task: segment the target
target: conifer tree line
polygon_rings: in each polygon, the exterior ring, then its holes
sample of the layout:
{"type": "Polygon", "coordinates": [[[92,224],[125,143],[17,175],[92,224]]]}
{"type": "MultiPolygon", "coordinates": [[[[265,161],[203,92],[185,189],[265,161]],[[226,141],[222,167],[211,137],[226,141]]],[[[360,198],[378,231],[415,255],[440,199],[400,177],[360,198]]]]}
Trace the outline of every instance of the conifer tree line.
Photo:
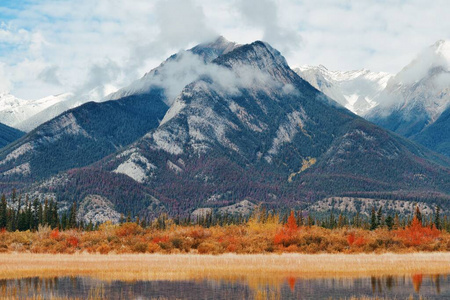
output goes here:
{"type": "Polygon", "coordinates": [[[37,199],[37,198],[31,201],[27,195],[24,200],[22,195],[17,195],[16,191],[13,189],[9,203],[7,202],[6,196],[2,193],[0,204],[0,229],[5,229],[9,231],[16,231],[37,230],[41,226],[48,226],[52,228],[58,228],[63,230],[78,227],[81,225],[77,223],[76,214],[77,214],[76,203],[73,203],[72,207],[67,212],[59,214],[57,202],[52,199],[51,200],[45,199],[43,203],[37,199]]]}
{"type": "MultiPolygon", "coordinates": [[[[67,211],[59,213],[57,201],[45,199],[43,203],[37,198],[31,201],[27,194],[24,198],[13,190],[8,202],[4,193],[1,197],[0,206],[0,229],[11,231],[38,230],[39,226],[47,226],[64,230],[74,228],[86,230],[95,230],[100,224],[77,222],[77,205],[75,201],[67,211]]],[[[441,215],[440,206],[435,207],[433,215],[424,216],[417,205],[413,216],[401,216],[397,213],[393,214],[383,212],[383,206],[377,207],[372,207],[369,218],[359,212],[352,214],[340,212],[337,216],[332,209],[328,215],[310,213],[304,214],[301,209],[293,212],[298,226],[318,226],[330,229],[349,227],[373,230],[382,227],[392,230],[403,228],[410,225],[414,217],[425,226],[433,227],[450,232],[450,217],[441,215]]],[[[244,225],[252,218],[261,223],[277,220],[280,224],[286,224],[291,213],[289,209],[278,211],[268,209],[262,205],[252,213],[254,214],[224,213],[212,211],[195,217],[190,215],[170,217],[164,212],[152,220],[137,217],[133,218],[129,212],[126,218],[122,214],[118,223],[135,222],[143,228],[150,227],[161,229],[166,229],[172,224],[185,226],[198,225],[205,227],[235,225],[244,225]]]]}
{"type": "MultiPolygon", "coordinates": [[[[440,207],[436,206],[432,216],[424,217],[417,205],[413,216],[401,216],[397,213],[393,214],[383,212],[383,207],[373,207],[369,217],[363,215],[359,212],[352,215],[340,212],[337,216],[332,209],[326,217],[322,214],[316,216],[312,213],[304,214],[301,209],[293,212],[298,226],[318,226],[329,229],[335,229],[347,227],[358,228],[369,230],[374,230],[378,228],[386,228],[389,230],[396,230],[410,226],[415,216],[423,226],[433,227],[450,232],[450,218],[446,216],[441,216],[440,207]]],[[[252,215],[211,212],[193,217],[189,215],[185,217],[176,216],[175,218],[170,218],[167,214],[163,213],[152,221],[136,218],[135,222],[143,228],[150,226],[159,229],[166,229],[172,224],[185,226],[194,225],[199,225],[206,228],[216,226],[239,225],[247,224],[249,220],[253,218],[260,223],[272,222],[274,220],[282,224],[286,224],[292,211],[288,210],[279,211],[273,210],[269,210],[262,206],[255,210],[252,215]]],[[[129,213],[126,219],[122,214],[119,223],[134,222],[129,213]]]]}

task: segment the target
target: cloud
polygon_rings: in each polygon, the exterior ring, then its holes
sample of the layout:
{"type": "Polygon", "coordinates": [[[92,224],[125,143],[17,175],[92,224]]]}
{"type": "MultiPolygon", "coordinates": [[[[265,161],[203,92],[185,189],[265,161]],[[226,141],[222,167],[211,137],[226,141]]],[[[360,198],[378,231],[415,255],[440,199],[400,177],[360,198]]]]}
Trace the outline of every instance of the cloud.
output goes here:
{"type": "Polygon", "coordinates": [[[182,48],[194,42],[203,42],[211,40],[220,34],[213,31],[208,25],[202,7],[198,6],[191,0],[169,0],[167,1],[160,1],[155,7],[155,13],[160,31],[157,40],[161,43],[165,44],[170,48],[182,48]]]}
{"type": "Polygon", "coordinates": [[[265,40],[281,51],[292,67],[307,64],[322,64],[332,70],[342,70],[368,68],[377,71],[397,72],[412,60],[420,49],[432,44],[437,40],[450,38],[450,21],[444,8],[449,7],[446,0],[427,1],[423,0],[406,1],[400,0],[383,1],[287,0],[225,0],[221,1],[201,0],[162,0],[158,1],[138,0],[129,1],[121,0],[69,0],[65,1],[42,0],[38,1],[12,1],[0,4],[0,15],[5,16],[0,23],[0,61],[4,63],[4,73],[8,78],[9,88],[14,95],[29,99],[42,97],[51,94],[81,90],[81,86],[90,87],[95,81],[90,77],[98,66],[109,69],[97,74],[105,76],[105,80],[99,80],[103,86],[120,88],[139,78],[170,55],[219,35],[240,43],[248,43],[257,40],[265,40]],[[62,85],[55,85],[56,79],[62,85]]]}
{"type": "Polygon", "coordinates": [[[5,68],[3,63],[0,63],[0,94],[9,92],[11,87],[11,84],[5,73],[4,68],[5,68]]]}
{"type": "Polygon", "coordinates": [[[299,49],[302,41],[299,31],[294,28],[285,28],[280,25],[278,7],[275,1],[271,0],[239,0],[238,5],[241,15],[250,25],[263,29],[263,40],[270,43],[281,51],[286,54],[299,49]]]}
{"type": "Polygon", "coordinates": [[[57,66],[51,66],[44,69],[44,70],[39,73],[38,78],[44,82],[47,83],[54,85],[60,86],[62,85],[58,77],[58,73],[59,67],[57,66]]]}

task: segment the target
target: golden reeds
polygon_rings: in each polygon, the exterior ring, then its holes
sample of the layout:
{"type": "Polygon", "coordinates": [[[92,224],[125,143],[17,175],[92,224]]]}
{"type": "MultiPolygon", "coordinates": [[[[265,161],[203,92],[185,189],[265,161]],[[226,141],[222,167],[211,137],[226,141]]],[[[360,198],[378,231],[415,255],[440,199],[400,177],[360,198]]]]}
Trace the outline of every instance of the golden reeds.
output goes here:
{"type": "Polygon", "coordinates": [[[77,254],[70,255],[62,254],[38,254],[22,253],[0,254],[0,279],[9,279],[31,277],[86,276],[97,278],[103,280],[179,280],[202,279],[206,278],[232,280],[241,279],[256,282],[260,279],[284,280],[289,276],[305,278],[328,277],[351,277],[413,274],[417,273],[426,274],[450,274],[450,252],[444,252],[440,253],[382,254],[319,254],[315,255],[301,254],[269,254],[239,255],[234,254],[212,255],[181,254],[175,255],[153,254],[125,254],[119,255],[77,254]]]}

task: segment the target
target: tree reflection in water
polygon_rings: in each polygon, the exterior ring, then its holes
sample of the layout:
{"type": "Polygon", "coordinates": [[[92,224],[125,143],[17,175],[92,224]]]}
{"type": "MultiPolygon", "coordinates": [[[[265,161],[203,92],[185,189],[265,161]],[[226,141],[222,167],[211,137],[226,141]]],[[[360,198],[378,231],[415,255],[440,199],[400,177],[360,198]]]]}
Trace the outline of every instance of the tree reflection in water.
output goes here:
{"type": "Polygon", "coordinates": [[[446,275],[435,275],[413,274],[414,275],[352,278],[300,278],[291,276],[266,278],[251,276],[247,277],[243,276],[236,278],[175,281],[102,281],[97,279],[84,277],[37,278],[39,277],[9,280],[0,280],[0,299],[47,299],[51,298],[66,299],[172,299],[303,299],[315,299],[372,298],[389,298],[406,299],[414,294],[427,299],[450,299],[450,277],[446,275]]]}

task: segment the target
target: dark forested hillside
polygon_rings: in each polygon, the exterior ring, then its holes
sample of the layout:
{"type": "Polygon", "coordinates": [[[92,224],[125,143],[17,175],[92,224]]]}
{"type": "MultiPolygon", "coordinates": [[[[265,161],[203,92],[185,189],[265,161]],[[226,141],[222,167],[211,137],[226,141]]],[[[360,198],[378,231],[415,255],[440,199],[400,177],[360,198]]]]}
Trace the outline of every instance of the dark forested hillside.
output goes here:
{"type": "Polygon", "coordinates": [[[156,89],[150,93],[143,95],[130,96],[114,101],[99,103],[90,102],[62,114],[54,119],[43,124],[19,140],[0,151],[0,175],[1,180],[10,181],[16,179],[24,181],[30,181],[43,178],[71,168],[86,166],[131,143],[153,128],[157,127],[167,110],[167,106],[164,102],[164,94],[162,90],[156,89]],[[22,169],[16,168],[23,165],[22,169]]]}
{"type": "Polygon", "coordinates": [[[0,124],[0,148],[4,147],[9,144],[18,139],[22,136],[24,135],[24,133],[18,130],[8,126],[1,123],[0,124]]]}
{"type": "Polygon", "coordinates": [[[412,138],[415,141],[439,153],[441,153],[449,157],[450,157],[450,107],[445,111],[441,115],[436,121],[421,132],[417,135],[412,138]]]}

